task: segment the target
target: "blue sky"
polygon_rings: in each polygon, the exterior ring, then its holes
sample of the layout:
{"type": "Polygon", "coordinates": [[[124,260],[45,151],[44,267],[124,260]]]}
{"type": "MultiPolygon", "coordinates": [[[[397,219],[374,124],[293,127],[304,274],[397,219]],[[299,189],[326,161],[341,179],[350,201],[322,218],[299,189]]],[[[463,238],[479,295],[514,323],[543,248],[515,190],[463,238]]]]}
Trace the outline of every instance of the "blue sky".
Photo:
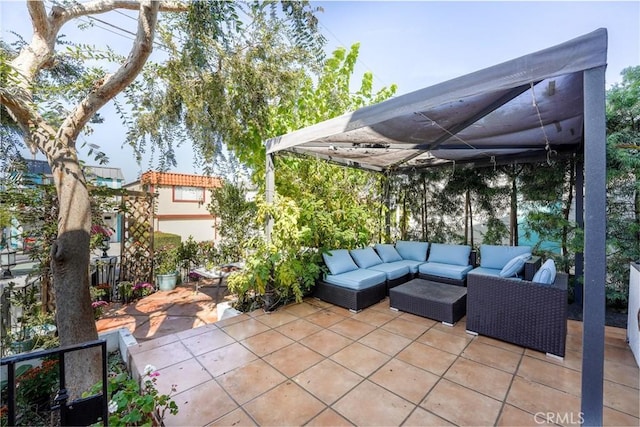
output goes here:
{"type": "MultiPolygon", "coordinates": [[[[409,2],[322,1],[311,4],[323,7],[324,12],[319,14],[320,28],[327,38],[327,53],[339,46],[349,46],[356,42],[362,44],[354,78],[357,82],[366,70],[374,73],[374,89],[394,83],[398,85],[398,94],[403,94],[564,42],[602,27],[607,28],[609,37],[607,86],[621,81],[620,72],[626,67],[640,65],[640,1],[534,2],[458,2],[415,1],[409,2]]],[[[140,167],[134,162],[132,150],[120,147],[126,131],[116,117],[112,105],[107,105],[100,111],[107,119],[106,123],[95,127],[95,132],[83,141],[99,145],[111,160],[110,166],[122,168],[126,181],[130,182],[149,167],[146,159],[140,167]]],[[[28,17],[24,2],[0,1],[2,38],[11,41],[10,29],[30,38],[28,17]]],[[[95,27],[91,32],[81,32],[84,41],[97,44],[106,41],[129,49],[129,39],[95,27]]],[[[177,172],[198,173],[190,147],[186,145],[179,150],[177,172]]],[[[135,22],[119,14],[110,13],[99,18],[135,32],[135,22]]],[[[71,36],[77,33],[70,24],[61,31],[71,36]]]]}

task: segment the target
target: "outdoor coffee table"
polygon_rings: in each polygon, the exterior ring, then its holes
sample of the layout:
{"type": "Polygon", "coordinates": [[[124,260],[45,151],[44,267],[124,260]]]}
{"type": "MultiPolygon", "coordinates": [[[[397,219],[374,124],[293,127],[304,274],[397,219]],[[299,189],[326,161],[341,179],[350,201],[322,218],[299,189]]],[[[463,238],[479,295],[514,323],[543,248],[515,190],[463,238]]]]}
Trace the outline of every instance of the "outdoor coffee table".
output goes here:
{"type": "Polygon", "coordinates": [[[437,320],[447,325],[451,326],[466,314],[466,299],[467,291],[466,287],[452,285],[421,279],[415,279],[390,289],[389,292],[391,309],[398,310],[437,320]]]}

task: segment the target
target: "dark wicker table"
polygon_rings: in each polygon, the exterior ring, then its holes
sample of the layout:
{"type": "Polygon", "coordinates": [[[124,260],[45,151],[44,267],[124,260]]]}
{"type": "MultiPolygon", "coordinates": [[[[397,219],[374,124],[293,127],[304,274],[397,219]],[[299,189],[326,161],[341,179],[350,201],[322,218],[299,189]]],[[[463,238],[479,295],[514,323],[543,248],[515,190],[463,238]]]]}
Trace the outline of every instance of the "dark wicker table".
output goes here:
{"type": "Polygon", "coordinates": [[[449,325],[452,325],[466,314],[466,301],[467,289],[464,287],[436,282],[417,278],[389,290],[390,302],[390,307],[395,310],[398,310],[437,320],[449,325]]]}

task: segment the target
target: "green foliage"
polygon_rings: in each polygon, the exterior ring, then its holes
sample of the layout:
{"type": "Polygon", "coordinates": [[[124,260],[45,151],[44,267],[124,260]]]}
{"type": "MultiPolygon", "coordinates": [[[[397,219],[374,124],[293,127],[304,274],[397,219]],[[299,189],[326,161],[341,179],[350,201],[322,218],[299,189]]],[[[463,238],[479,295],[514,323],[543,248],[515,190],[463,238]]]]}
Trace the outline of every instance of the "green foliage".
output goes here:
{"type": "Polygon", "coordinates": [[[193,265],[197,263],[199,254],[199,248],[198,243],[190,235],[185,242],[181,242],[177,249],[177,253],[176,255],[180,263],[180,267],[188,269],[193,265]]]}
{"type": "Polygon", "coordinates": [[[180,260],[178,256],[178,246],[168,245],[157,247],[154,252],[154,271],[156,275],[163,275],[176,273],[180,264],[180,260]]]}
{"type": "Polygon", "coordinates": [[[154,231],[154,246],[158,248],[169,246],[175,247],[179,247],[181,243],[181,237],[175,234],[162,232],[160,231],[154,231]]]}
{"type": "Polygon", "coordinates": [[[507,227],[504,222],[494,217],[490,217],[487,222],[487,229],[483,236],[482,244],[501,245],[504,240],[509,237],[509,231],[507,227]]]}

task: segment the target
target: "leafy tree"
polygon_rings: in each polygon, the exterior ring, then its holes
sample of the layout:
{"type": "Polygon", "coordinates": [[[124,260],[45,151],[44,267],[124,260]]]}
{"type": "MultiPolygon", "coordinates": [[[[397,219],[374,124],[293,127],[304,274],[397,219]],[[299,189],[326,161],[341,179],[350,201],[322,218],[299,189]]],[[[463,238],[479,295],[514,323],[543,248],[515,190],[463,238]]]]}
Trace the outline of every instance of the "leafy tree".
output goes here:
{"type": "MultiPolygon", "coordinates": [[[[282,11],[278,14],[275,3],[201,2],[95,0],[83,3],[54,3],[48,14],[43,1],[28,1],[27,5],[34,34],[32,40],[14,56],[3,47],[3,59],[0,69],[0,103],[20,130],[29,148],[44,154],[52,169],[59,206],[57,235],[51,250],[51,263],[56,299],[59,303],[57,322],[61,345],[66,345],[95,339],[97,334],[90,303],[88,268],[91,221],[91,208],[88,187],[78,158],[77,139],[102,107],[123,91],[142,102],[131,104],[145,111],[155,104],[152,96],[162,96],[159,103],[172,115],[172,121],[158,120],[171,115],[144,116],[152,122],[142,129],[151,135],[150,140],[171,160],[174,140],[168,134],[184,125],[191,133],[198,149],[207,154],[219,141],[243,127],[242,117],[254,119],[252,123],[259,124],[264,106],[272,103],[274,93],[261,91],[260,82],[286,82],[285,78],[275,79],[285,62],[272,60],[269,39],[279,40],[291,34],[298,53],[308,49],[320,49],[313,12],[307,3],[282,2],[282,11]],[[79,18],[123,8],[139,11],[138,30],[127,58],[81,46],[60,50],[59,32],[64,25],[79,18]],[[166,67],[152,66],[154,79],[168,81],[168,90],[144,93],[135,90],[149,88],[150,74],[145,74],[147,85],[133,83],[143,69],[152,51],[160,12],[175,12],[168,17],[168,30],[158,32],[164,44],[171,45],[171,56],[166,67]],[[198,132],[195,117],[179,114],[179,103],[187,90],[194,95],[190,99],[196,102],[201,94],[212,94],[215,101],[209,103],[207,108],[194,108],[202,113],[200,124],[212,124],[198,132]],[[95,59],[112,61],[118,66],[110,73],[102,67],[87,67],[80,73],[72,67],[95,59]],[[221,61],[239,85],[234,88],[210,70],[221,61]],[[240,56],[241,60],[235,61],[234,48],[253,46],[248,57],[240,56]],[[175,43],[170,31],[183,31],[185,42],[175,43]],[[172,75],[182,78],[186,86],[171,87],[172,75]],[[249,12],[249,25],[241,25],[240,12],[249,12]],[[60,72],[69,79],[54,78],[60,72]],[[57,69],[67,63],[71,68],[57,69]]],[[[96,351],[91,357],[73,352],[69,359],[69,389],[72,397],[77,397],[100,377],[96,351]]],[[[143,149],[145,139],[132,132],[135,148],[143,149]]]]}

